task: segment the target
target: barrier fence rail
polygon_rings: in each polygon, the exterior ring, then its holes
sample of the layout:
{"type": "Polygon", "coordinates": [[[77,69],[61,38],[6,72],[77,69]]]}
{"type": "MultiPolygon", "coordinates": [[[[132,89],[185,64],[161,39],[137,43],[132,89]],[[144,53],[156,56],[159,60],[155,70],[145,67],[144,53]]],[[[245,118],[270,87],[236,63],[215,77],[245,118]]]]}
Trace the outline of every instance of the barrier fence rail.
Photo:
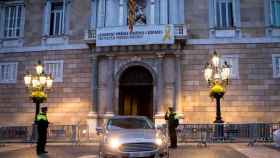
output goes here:
{"type": "MultiPolygon", "coordinates": [[[[227,123],[223,124],[180,124],[177,129],[178,142],[182,142],[186,143],[191,142],[197,142],[201,144],[205,145],[209,143],[213,143],[238,142],[245,142],[252,146],[257,142],[262,142],[264,143],[273,141],[273,132],[278,129],[280,129],[280,123],[259,123],[237,124],[230,124],[227,123]]],[[[48,142],[69,142],[73,143],[88,142],[97,142],[97,137],[95,133],[94,134],[95,129],[90,130],[88,126],[84,124],[72,125],[55,125],[51,124],[48,129],[48,142]]],[[[34,130],[36,130],[35,126],[0,126],[0,143],[11,142],[36,142],[36,136],[34,130]]],[[[166,125],[165,127],[164,131],[166,131],[166,125]]]]}
{"type": "MultiPolygon", "coordinates": [[[[50,125],[48,129],[47,134],[48,142],[70,142],[74,143],[85,142],[94,141],[96,137],[93,136],[89,134],[89,129],[87,125],[82,125],[78,124],[80,125],[50,125]]],[[[36,126],[32,125],[30,126],[0,126],[0,143],[17,142],[33,143],[36,142],[37,138],[36,132],[36,126]]]]}
{"type": "Polygon", "coordinates": [[[264,143],[273,141],[273,132],[278,129],[280,129],[280,123],[251,123],[249,124],[180,124],[177,129],[178,139],[179,142],[198,142],[202,144],[222,142],[248,142],[249,145],[253,145],[257,142],[264,142],[264,143]]]}
{"type": "Polygon", "coordinates": [[[32,127],[30,126],[10,126],[4,127],[0,126],[0,141],[3,142],[23,142],[28,140],[31,139],[32,127]]]}

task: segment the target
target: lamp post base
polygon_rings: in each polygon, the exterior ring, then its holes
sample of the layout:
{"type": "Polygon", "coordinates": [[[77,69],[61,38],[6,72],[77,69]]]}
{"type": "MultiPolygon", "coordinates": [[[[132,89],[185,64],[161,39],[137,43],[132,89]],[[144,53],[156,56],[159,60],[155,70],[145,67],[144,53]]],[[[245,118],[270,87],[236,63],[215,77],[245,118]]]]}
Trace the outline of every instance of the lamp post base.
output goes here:
{"type": "Polygon", "coordinates": [[[218,93],[214,95],[214,96],[216,100],[216,121],[215,119],[214,123],[224,123],[223,119],[222,121],[221,110],[220,101],[223,96],[223,93],[218,93]]]}
{"type": "Polygon", "coordinates": [[[223,118],[215,118],[217,119],[213,122],[216,123],[223,123],[225,122],[221,119],[223,118]]]}
{"type": "Polygon", "coordinates": [[[215,137],[219,140],[223,140],[224,138],[224,123],[223,125],[224,121],[222,119],[221,114],[220,99],[222,98],[224,93],[220,93],[222,94],[217,94],[215,95],[216,101],[216,120],[213,122],[216,123],[215,128],[215,134],[214,132],[215,137]]]}

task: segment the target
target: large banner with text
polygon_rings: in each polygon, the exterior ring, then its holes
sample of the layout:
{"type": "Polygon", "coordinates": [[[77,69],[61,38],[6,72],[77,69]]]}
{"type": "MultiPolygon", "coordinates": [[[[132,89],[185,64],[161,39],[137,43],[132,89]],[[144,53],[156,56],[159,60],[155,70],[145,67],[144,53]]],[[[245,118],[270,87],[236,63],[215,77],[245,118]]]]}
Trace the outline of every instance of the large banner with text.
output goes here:
{"type": "Polygon", "coordinates": [[[129,32],[128,27],[111,27],[99,28],[97,29],[96,38],[96,45],[99,46],[116,46],[133,45],[137,45],[158,44],[173,44],[174,42],[174,29],[173,25],[145,25],[141,26],[134,26],[133,32],[129,32]]]}

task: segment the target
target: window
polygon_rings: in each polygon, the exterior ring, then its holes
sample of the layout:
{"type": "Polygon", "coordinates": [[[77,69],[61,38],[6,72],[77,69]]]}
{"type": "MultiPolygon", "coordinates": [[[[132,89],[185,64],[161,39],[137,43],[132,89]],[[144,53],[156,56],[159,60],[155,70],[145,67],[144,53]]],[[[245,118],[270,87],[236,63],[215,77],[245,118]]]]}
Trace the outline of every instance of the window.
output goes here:
{"type": "Polygon", "coordinates": [[[147,0],[136,0],[135,20],[135,25],[140,25],[147,24],[147,15],[149,15],[148,12],[149,6],[146,5],[148,5],[147,0]]]}
{"type": "Polygon", "coordinates": [[[232,0],[217,0],[215,5],[216,9],[215,15],[216,19],[216,27],[219,28],[230,28],[234,26],[233,13],[233,4],[232,0]]]}
{"type": "Polygon", "coordinates": [[[68,44],[69,40],[69,35],[68,37],[70,20],[69,18],[72,0],[43,0],[45,1],[45,5],[43,19],[43,28],[42,45],[51,45],[68,44]]]}
{"type": "Polygon", "coordinates": [[[106,3],[105,5],[106,9],[105,7],[106,13],[105,12],[106,16],[105,14],[106,21],[105,19],[105,25],[109,27],[114,26],[118,26],[119,24],[119,19],[116,17],[119,17],[119,9],[120,3],[119,5],[119,0],[107,0],[105,1],[106,3]]]}
{"type": "Polygon", "coordinates": [[[154,1],[150,3],[153,4],[154,4],[155,12],[154,16],[156,25],[157,24],[184,24],[185,22],[185,0],[152,0],[150,1],[154,1]]]}
{"type": "Polygon", "coordinates": [[[280,35],[280,0],[266,0],[264,1],[264,5],[265,21],[266,35],[272,37],[279,37],[280,35]]]}
{"type": "Polygon", "coordinates": [[[43,35],[44,37],[51,36],[58,36],[67,35],[67,34],[69,31],[69,17],[71,0],[44,0],[46,1],[44,10],[43,21],[44,25],[43,26],[43,35]]]}
{"type": "Polygon", "coordinates": [[[16,37],[20,36],[20,31],[22,15],[22,6],[10,6],[5,8],[5,12],[4,29],[5,27],[4,33],[4,37],[8,37],[6,38],[12,37],[16,37]]]}
{"type": "Polygon", "coordinates": [[[241,28],[240,15],[240,0],[209,0],[209,28],[210,38],[230,38],[237,37],[235,38],[241,37],[240,26],[241,28]]]}
{"type": "Polygon", "coordinates": [[[280,0],[272,0],[271,3],[271,10],[272,8],[271,13],[272,11],[271,17],[272,15],[271,19],[271,22],[272,26],[276,27],[280,27],[280,0]]]}
{"type": "Polygon", "coordinates": [[[273,69],[273,77],[276,78],[280,78],[280,54],[274,55],[276,54],[272,55],[273,69]]]}
{"type": "Polygon", "coordinates": [[[5,38],[17,38],[21,36],[23,32],[23,27],[24,17],[23,19],[24,12],[24,8],[23,4],[15,3],[13,1],[9,2],[3,3],[3,9],[2,13],[3,13],[2,19],[3,31],[3,35],[1,35],[5,38]]]}
{"type": "MultiPolygon", "coordinates": [[[[136,0],[135,3],[136,4],[135,11],[135,25],[141,25],[150,24],[150,20],[149,20],[151,16],[150,11],[151,7],[150,0],[136,0]]],[[[126,17],[127,21],[126,24],[128,24],[129,8],[129,4],[127,0],[126,8],[127,8],[126,12],[127,18],[126,17]]]]}
{"type": "Polygon", "coordinates": [[[0,63],[0,83],[16,83],[17,75],[17,63],[0,63]]]}
{"type": "Polygon", "coordinates": [[[239,79],[239,57],[236,55],[226,55],[222,56],[221,60],[221,64],[225,64],[223,63],[226,62],[230,65],[231,70],[230,73],[230,79],[239,79]]]}
{"type": "MultiPolygon", "coordinates": [[[[185,17],[184,12],[185,7],[184,6],[185,0],[136,0],[136,10],[135,25],[164,24],[184,24],[185,17]]],[[[92,0],[91,3],[92,12],[91,13],[91,28],[101,27],[123,26],[127,25],[128,18],[129,12],[129,0],[92,0]]]]}
{"type": "Polygon", "coordinates": [[[57,36],[62,35],[63,31],[64,19],[64,17],[63,2],[53,2],[51,6],[51,10],[50,23],[50,35],[53,36],[57,36]]]}
{"type": "Polygon", "coordinates": [[[54,79],[55,82],[62,82],[63,80],[63,61],[61,60],[58,60],[54,61],[45,61],[44,64],[45,71],[47,74],[51,74],[54,79]]]}

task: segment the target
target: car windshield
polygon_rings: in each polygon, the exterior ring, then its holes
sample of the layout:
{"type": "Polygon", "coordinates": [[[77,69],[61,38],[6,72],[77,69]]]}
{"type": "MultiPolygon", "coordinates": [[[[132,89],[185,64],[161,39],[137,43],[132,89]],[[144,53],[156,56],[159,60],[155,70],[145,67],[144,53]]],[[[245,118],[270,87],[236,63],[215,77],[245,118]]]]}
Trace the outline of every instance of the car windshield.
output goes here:
{"type": "Polygon", "coordinates": [[[113,118],[109,120],[107,125],[107,129],[110,130],[127,129],[150,129],[154,128],[153,123],[148,120],[149,119],[141,118],[113,118]]]}

